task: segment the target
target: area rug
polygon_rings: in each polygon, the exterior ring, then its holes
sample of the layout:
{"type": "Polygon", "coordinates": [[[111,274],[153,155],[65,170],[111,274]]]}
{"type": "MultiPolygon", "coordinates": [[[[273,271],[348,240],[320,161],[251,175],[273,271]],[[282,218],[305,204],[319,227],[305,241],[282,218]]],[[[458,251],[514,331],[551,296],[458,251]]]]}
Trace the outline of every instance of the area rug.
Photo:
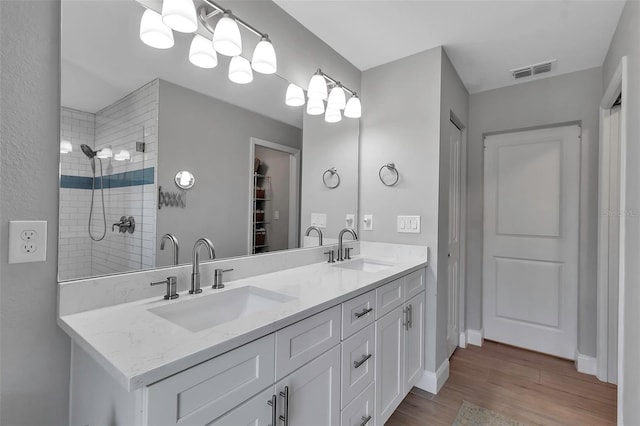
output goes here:
{"type": "Polygon", "coordinates": [[[486,409],[465,401],[464,400],[452,425],[453,426],[526,426],[525,424],[509,418],[490,410],[486,409]]]}

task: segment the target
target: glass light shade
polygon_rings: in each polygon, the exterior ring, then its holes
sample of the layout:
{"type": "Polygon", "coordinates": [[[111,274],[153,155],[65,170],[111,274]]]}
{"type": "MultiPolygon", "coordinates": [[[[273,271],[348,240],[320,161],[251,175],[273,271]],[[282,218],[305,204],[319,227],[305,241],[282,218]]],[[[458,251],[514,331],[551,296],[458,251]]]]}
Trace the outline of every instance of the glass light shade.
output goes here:
{"type": "Polygon", "coordinates": [[[186,33],[192,33],[196,31],[198,26],[196,11],[195,6],[192,0],[163,0],[162,13],[162,20],[167,26],[176,31],[186,33]]]}
{"type": "Polygon", "coordinates": [[[113,157],[113,153],[111,148],[107,147],[103,148],[97,152],[96,157],[101,159],[105,159],[113,157]]]}
{"type": "Polygon", "coordinates": [[[231,81],[238,84],[245,84],[250,83],[253,79],[253,73],[250,64],[248,60],[240,56],[234,56],[231,60],[229,65],[229,69],[228,76],[231,81]]]}
{"type": "Polygon", "coordinates": [[[143,14],[141,19],[139,36],[142,42],[151,47],[159,49],[167,49],[173,47],[174,41],[172,30],[163,23],[161,15],[154,11],[147,8],[143,14]]]}
{"type": "Polygon", "coordinates": [[[326,82],[323,76],[316,73],[311,79],[307,90],[309,99],[313,99],[326,100],[328,95],[326,82]]]}
{"type": "Polygon", "coordinates": [[[320,99],[309,99],[307,103],[307,113],[310,115],[320,115],[325,112],[324,111],[324,102],[320,99]]]}
{"type": "Polygon", "coordinates": [[[254,71],[264,74],[274,74],[277,70],[277,60],[274,48],[268,37],[264,36],[257,44],[252,57],[251,64],[254,71]]]}
{"type": "Polygon", "coordinates": [[[60,153],[65,154],[71,153],[72,151],[72,145],[70,141],[64,140],[60,142],[60,153]]]}
{"type": "Polygon", "coordinates": [[[348,100],[344,112],[345,117],[352,118],[361,118],[361,103],[358,97],[355,95],[348,100]]]}
{"type": "Polygon", "coordinates": [[[328,98],[327,105],[327,109],[336,109],[340,110],[345,109],[346,103],[346,99],[344,91],[341,86],[336,86],[331,89],[328,98]]]}
{"type": "Polygon", "coordinates": [[[231,14],[225,12],[222,17],[218,22],[215,28],[213,38],[213,46],[216,51],[222,55],[235,57],[242,53],[242,44],[240,32],[237,23],[231,14]]]}
{"type": "Polygon", "coordinates": [[[328,123],[335,123],[340,122],[342,118],[341,113],[339,109],[336,109],[327,107],[325,115],[325,121],[328,123]]]}
{"type": "Polygon", "coordinates": [[[218,63],[217,54],[210,40],[202,36],[197,34],[193,39],[190,46],[189,59],[192,64],[199,67],[208,69],[216,67],[218,63]]]}
{"type": "Polygon", "coordinates": [[[119,161],[123,161],[130,160],[131,157],[129,151],[127,150],[121,150],[120,152],[114,155],[114,160],[119,161]]]}
{"type": "Polygon", "coordinates": [[[285,101],[286,105],[291,106],[299,106],[304,105],[305,101],[305,96],[302,88],[292,83],[290,83],[287,89],[286,94],[285,101]]]}

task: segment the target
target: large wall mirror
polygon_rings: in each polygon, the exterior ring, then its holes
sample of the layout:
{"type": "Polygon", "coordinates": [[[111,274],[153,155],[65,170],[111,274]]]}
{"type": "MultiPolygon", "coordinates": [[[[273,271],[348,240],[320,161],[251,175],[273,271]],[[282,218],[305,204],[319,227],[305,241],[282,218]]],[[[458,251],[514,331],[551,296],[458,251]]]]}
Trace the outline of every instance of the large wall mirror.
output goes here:
{"type": "MultiPolygon", "coordinates": [[[[316,236],[305,237],[305,229],[317,220],[324,221],[325,241],[330,242],[347,223],[348,215],[357,215],[358,181],[358,119],[346,119],[330,125],[320,116],[308,116],[302,107],[285,106],[286,76],[255,74],[253,83],[241,85],[227,79],[229,58],[218,54],[218,67],[211,69],[196,68],[187,60],[192,35],[174,32],[175,47],[165,50],[152,49],[141,42],[139,35],[140,20],[146,8],[134,1],[90,0],[62,0],[62,48],[59,262],[60,281],[147,269],[191,262],[192,246],[199,237],[207,237],[214,243],[217,258],[234,257],[316,245],[316,236]],[[330,190],[323,181],[323,172],[333,168],[340,174],[340,186],[330,190]],[[162,236],[172,234],[179,241],[179,256],[175,260],[170,242],[162,236]]],[[[243,32],[243,52],[252,52],[259,39],[243,32]]],[[[251,7],[250,2],[240,2],[237,9],[251,7]]]]}

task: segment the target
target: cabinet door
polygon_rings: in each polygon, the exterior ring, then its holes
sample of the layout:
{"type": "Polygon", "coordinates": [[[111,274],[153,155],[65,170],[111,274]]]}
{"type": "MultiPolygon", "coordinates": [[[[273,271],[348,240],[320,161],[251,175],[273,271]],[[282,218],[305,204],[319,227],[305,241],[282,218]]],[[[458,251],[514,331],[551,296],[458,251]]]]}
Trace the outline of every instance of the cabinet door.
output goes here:
{"type": "Polygon", "coordinates": [[[409,322],[409,328],[405,332],[405,346],[404,354],[405,358],[404,377],[404,394],[408,393],[422,375],[424,370],[424,317],[425,293],[422,292],[409,300],[404,307],[408,310],[409,322]]]}
{"type": "Polygon", "coordinates": [[[276,384],[276,391],[279,395],[277,404],[278,412],[288,420],[289,426],[317,426],[338,425],[340,420],[340,346],[338,345],[332,349],[289,375],[276,384]]]}
{"type": "MultiPolygon", "coordinates": [[[[207,426],[268,426],[273,424],[273,409],[269,402],[274,394],[274,389],[271,387],[231,411],[207,426]]],[[[277,426],[278,422],[274,423],[277,426]]]]}
{"type": "Polygon", "coordinates": [[[377,424],[384,424],[403,399],[404,395],[403,359],[404,345],[404,319],[403,306],[400,306],[376,321],[376,412],[377,424]]]}

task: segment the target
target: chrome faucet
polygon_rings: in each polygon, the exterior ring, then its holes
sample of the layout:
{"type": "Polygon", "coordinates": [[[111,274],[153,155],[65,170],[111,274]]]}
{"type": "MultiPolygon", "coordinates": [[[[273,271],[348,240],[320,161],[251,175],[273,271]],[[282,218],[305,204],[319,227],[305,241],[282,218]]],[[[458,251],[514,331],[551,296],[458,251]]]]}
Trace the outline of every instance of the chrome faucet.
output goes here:
{"type": "Polygon", "coordinates": [[[201,238],[196,241],[193,250],[193,266],[191,278],[191,286],[188,294],[197,294],[202,292],[202,289],[200,288],[199,257],[199,250],[202,245],[207,247],[210,259],[215,259],[215,249],[212,242],[206,238],[201,238]]]}
{"type": "Polygon", "coordinates": [[[177,238],[173,235],[169,233],[166,234],[161,237],[161,242],[160,249],[163,250],[165,249],[165,243],[166,241],[170,241],[173,248],[173,263],[174,265],[178,265],[179,261],[179,246],[177,238]]]}
{"type": "Polygon", "coordinates": [[[343,252],[343,237],[345,233],[350,233],[355,241],[359,238],[358,237],[356,233],[353,229],[349,228],[345,228],[340,231],[338,238],[338,261],[342,261],[346,259],[345,258],[343,252]]]}
{"type": "Polygon", "coordinates": [[[318,235],[319,245],[320,246],[324,245],[323,244],[323,236],[322,232],[320,228],[316,226],[310,226],[306,229],[305,236],[309,236],[311,231],[316,231],[318,235]]]}

